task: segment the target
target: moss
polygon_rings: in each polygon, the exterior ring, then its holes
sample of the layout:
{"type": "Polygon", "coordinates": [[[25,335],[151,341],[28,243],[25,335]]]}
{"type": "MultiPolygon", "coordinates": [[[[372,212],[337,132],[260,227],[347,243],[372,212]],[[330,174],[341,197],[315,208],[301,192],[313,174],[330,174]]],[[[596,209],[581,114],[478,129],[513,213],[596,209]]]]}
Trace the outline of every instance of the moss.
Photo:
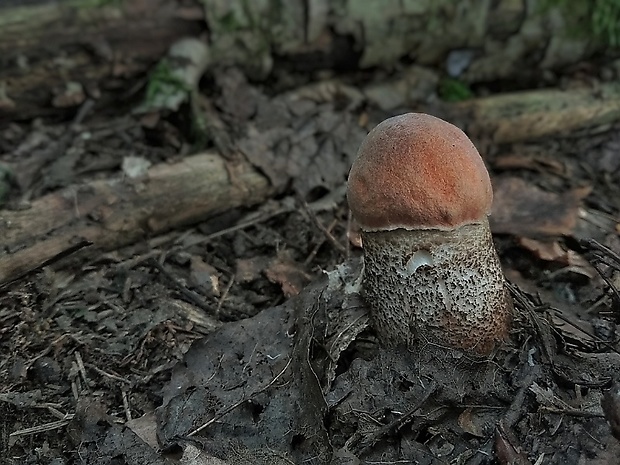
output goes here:
{"type": "Polygon", "coordinates": [[[145,102],[148,104],[152,103],[163,94],[169,95],[178,91],[189,92],[190,90],[184,81],[174,74],[167,59],[162,59],[158,64],[151,74],[146,89],[145,102]]]}
{"type": "Polygon", "coordinates": [[[449,77],[445,77],[439,82],[438,91],[439,97],[443,100],[449,102],[456,102],[466,100],[474,96],[473,92],[467,84],[457,79],[449,77]]]}
{"type": "Polygon", "coordinates": [[[569,27],[569,31],[576,35],[591,37],[605,44],[615,48],[620,47],[620,0],[542,0],[541,4],[543,11],[556,7],[560,8],[563,13],[569,27]]]}

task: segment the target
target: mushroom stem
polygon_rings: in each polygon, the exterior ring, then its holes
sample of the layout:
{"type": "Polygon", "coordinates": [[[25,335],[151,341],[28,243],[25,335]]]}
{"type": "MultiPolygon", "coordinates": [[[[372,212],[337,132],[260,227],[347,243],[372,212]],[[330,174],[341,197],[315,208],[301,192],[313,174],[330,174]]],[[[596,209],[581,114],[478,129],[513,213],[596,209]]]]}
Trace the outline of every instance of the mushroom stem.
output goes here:
{"type": "Polygon", "coordinates": [[[399,345],[411,346],[419,341],[446,345],[482,355],[488,354],[507,336],[512,316],[512,303],[505,286],[502,270],[493,243],[488,221],[485,217],[481,223],[469,224],[450,230],[426,229],[407,230],[402,228],[386,231],[362,233],[365,254],[364,293],[370,307],[375,330],[382,344],[391,347],[399,345]]]}

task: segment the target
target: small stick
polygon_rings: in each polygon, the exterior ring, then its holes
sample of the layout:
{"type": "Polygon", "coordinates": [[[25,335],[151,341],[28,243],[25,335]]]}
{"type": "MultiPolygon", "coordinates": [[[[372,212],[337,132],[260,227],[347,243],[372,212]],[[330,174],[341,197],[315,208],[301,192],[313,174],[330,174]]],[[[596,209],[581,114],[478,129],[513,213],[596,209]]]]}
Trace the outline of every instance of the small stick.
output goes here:
{"type": "Polygon", "coordinates": [[[76,356],[76,360],[79,372],[81,375],[83,379],[86,388],[88,388],[89,384],[88,378],[86,372],[86,371],[81,355],[79,351],[76,351],[75,356],[76,356]]]}
{"type": "Polygon", "coordinates": [[[563,408],[551,407],[541,406],[540,411],[549,413],[558,414],[562,414],[572,416],[588,418],[604,418],[604,415],[601,413],[589,412],[571,408],[563,408]]]}
{"type": "Polygon", "coordinates": [[[76,380],[76,378],[79,380],[79,379],[80,378],[74,377],[74,378],[71,382],[71,387],[72,393],[76,402],[79,400],[79,389],[76,380]]]}
{"type": "MultiPolygon", "coordinates": [[[[597,262],[602,263],[610,267],[620,271],[620,256],[610,249],[593,239],[584,239],[579,241],[580,245],[590,250],[597,262]],[[614,263],[609,263],[606,259],[611,259],[614,263]]],[[[593,263],[594,259],[590,261],[601,278],[605,281],[612,293],[617,304],[620,305],[620,293],[613,283],[603,272],[597,265],[599,263],[593,263]]]]}
{"type": "Polygon", "coordinates": [[[308,216],[312,222],[325,236],[328,241],[345,257],[347,253],[347,248],[342,245],[320,221],[317,216],[310,208],[301,195],[298,192],[297,197],[304,211],[308,216]]]}
{"type": "Polygon", "coordinates": [[[603,340],[599,338],[595,335],[587,330],[578,326],[574,323],[560,314],[560,310],[554,309],[555,310],[554,314],[556,317],[589,337],[594,340],[594,341],[603,345],[608,349],[620,355],[620,351],[608,342],[603,340]]]}
{"type": "MultiPolygon", "coordinates": [[[[366,437],[362,438],[366,444],[362,445],[358,450],[356,455],[360,455],[373,446],[383,437],[391,436],[398,433],[400,430],[414,419],[416,413],[436,390],[437,386],[433,380],[416,404],[403,415],[389,423],[383,426],[366,437]]],[[[354,449],[352,452],[356,452],[354,449]]]]}
{"type": "Polygon", "coordinates": [[[86,363],[85,366],[93,370],[99,374],[114,380],[122,382],[123,383],[130,384],[132,383],[128,380],[119,376],[105,371],[90,363],[86,363]]]}
{"type": "MultiPolygon", "coordinates": [[[[322,245],[325,241],[325,238],[324,238],[318,242],[313,249],[304,262],[304,265],[309,265],[316,255],[317,255],[318,251],[322,245]]],[[[326,230],[330,233],[338,222],[338,220],[334,219],[329,225],[326,230]]]]}
{"type": "Polygon", "coordinates": [[[60,420],[52,422],[37,426],[15,431],[8,436],[10,437],[14,437],[26,435],[31,435],[53,430],[61,428],[65,426],[70,422],[74,415],[70,414],[67,419],[60,420]]]}
{"type": "Polygon", "coordinates": [[[50,414],[55,417],[59,420],[64,420],[68,418],[69,416],[73,417],[73,414],[67,414],[62,412],[55,407],[60,405],[56,404],[51,404],[48,403],[44,404],[39,404],[34,407],[47,409],[50,414]]]}
{"type": "Polygon", "coordinates": [[[191,241],[181,247],[184,249],[197,245],[203,244],[212,240],[247,228],[264,222],[270,219],[283,214],[291,212],[291,208],[283,208],[274,212],[259,216],[255,218],[238,224],[215,232],[204,237],[191,241]]]}
{"type": "Polygon", "coordinates": [[[216,315],[219,315],[219,313],[225,300],[229,293],[235,281],[235,275],[231,275],[230,279],[219,300],[216,309],[216,315]]]}
{"type": "Polygon", "coordinates": [[[126,418],[127,422],[128,421],[132,420],[132,417],[128,398],[127,391],[124,389],[121,390],[122,400],[123,406],[126,418]]]}

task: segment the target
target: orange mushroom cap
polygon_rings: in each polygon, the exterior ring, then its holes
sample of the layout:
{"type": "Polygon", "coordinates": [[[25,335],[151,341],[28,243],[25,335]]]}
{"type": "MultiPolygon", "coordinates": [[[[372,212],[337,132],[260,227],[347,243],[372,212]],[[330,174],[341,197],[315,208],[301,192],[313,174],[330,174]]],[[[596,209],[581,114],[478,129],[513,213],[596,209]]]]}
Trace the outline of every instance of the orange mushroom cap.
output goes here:
{"type": "Polygon", "coordinates": [[[361,145],[349,175],[347,197],[354,217],[365,231],[379,231],[399,229],[454,229],[466,224],[481,223],[490,212],[493,198],[491,182],[483,161],[474,145],[464,132],[452,124],[430,115],[418,113],[408,113],[387,119],[373,129],[361,145]]]}

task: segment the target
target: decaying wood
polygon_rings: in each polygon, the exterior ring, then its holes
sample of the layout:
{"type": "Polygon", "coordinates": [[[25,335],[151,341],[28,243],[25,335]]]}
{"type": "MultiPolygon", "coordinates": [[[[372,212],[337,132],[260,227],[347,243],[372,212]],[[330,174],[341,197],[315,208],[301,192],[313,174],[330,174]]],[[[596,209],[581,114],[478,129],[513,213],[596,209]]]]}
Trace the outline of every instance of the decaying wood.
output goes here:
{"type": "Polygon", "coordinates": [[[267,179],[251,167],[244,164],[230,164],[217,154],[205,153],[186,158],[176,163],[159,165],[150,169],[147,176],[142,180],[121,179],[93,181],[87,184],[73,186],[50,194],[32,202],[29,208],[17,211],[0,210],[0,234],[3,250],[0,254],[0,284],[14,279],[83,241],[90,241],[99,250],[110,250],[182,225],[190,224],[235,207],[255,204],[263,201],[274,191],[267,179]]]}
{"type": "Polygon", "coordinates": [[[593,87],[574,89],[547,89],[501,94],[466,101],[446,107],[447,118],[461,122],[466,132],[474,138],[489,138],[496,143],[506,143],[531,140],[548,136],[565,136],[582,135],[585,130],[598,131],[608,129],[620,119],[620,83],[614,82],[593,87]]]}

